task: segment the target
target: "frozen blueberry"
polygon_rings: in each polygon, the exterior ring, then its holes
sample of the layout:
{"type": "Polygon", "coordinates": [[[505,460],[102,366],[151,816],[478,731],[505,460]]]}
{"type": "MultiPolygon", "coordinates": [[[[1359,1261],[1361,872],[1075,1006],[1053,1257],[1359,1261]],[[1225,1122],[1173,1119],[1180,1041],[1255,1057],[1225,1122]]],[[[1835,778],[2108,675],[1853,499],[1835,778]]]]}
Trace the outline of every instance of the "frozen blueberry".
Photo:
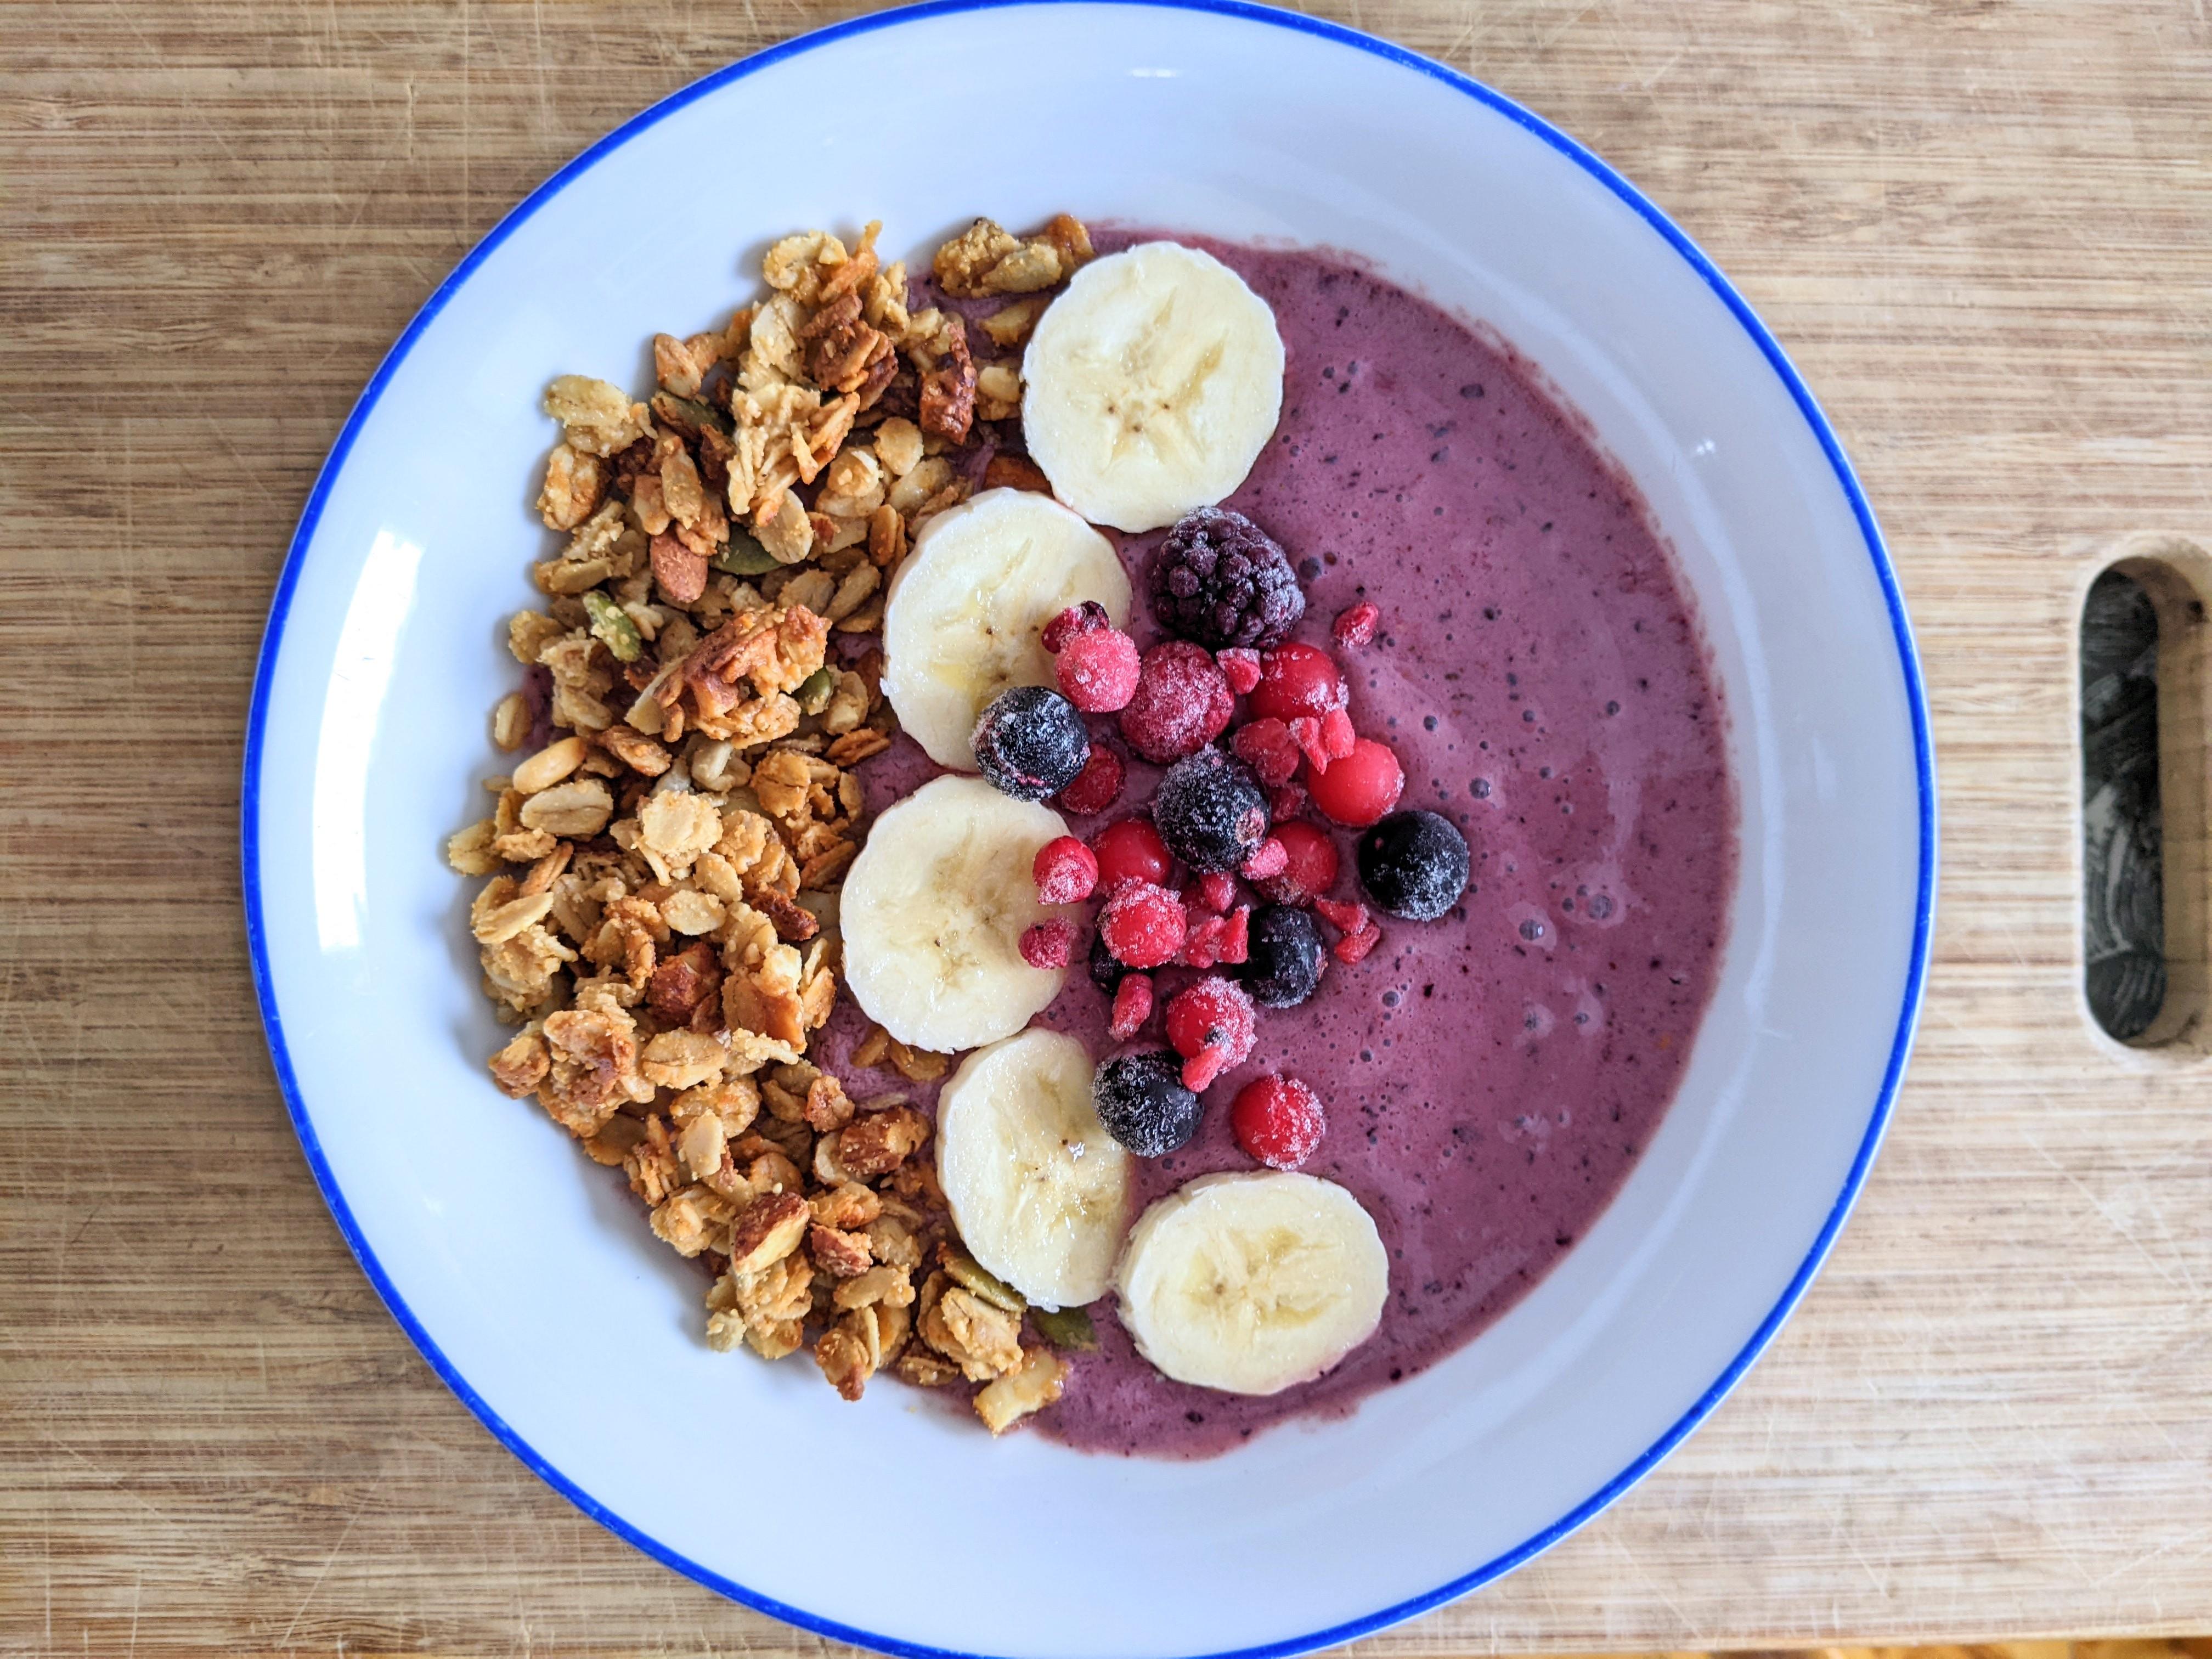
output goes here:
{"type": "Polygon", "coordinates": [[[1089,951],[1088,969],[1091,979],[1098,988],[1110,996],[1118,988],[1121,980],[1132,970],[1115,957],[1102,935],[1094,931],[1089,951]]]}
{"type": "Polygon", "coordinates": [[[1198,1096],[1182,1084],[1182,1059],[1170,1050],[1160,1049],[1116,1055],[1102,1063],[1094,1074],[1094,1103],[1103,1122],[1119,1144],[1140,1157],[1159,1157],[1186,1144],[1197,1130],[1203,1110],[1198,1096]]]}
{"type": "Polygon", "coordinates": [[[1282,640],[1304,613],[1304,597],[1283,550],[1250,520],[1233,511],[1210,507],[1197,508],[1179,520],[1159,545],[1150,571],[1152,614],[1164,629],[1212,649],[1273,646],[1282,640]]]}
{"type": "Polygon", "coordinates": [[[1159,781],[1152,805],[1153,822],[1169,851],[1193,871],[1202,873],[1235,870],[1259,848],[1269,831],[1270,819],[1266,797],[1249,768],[1218,749],[1207,748],[1177,762],[1159,781]]]}
{"type": "Polygon", "coordinates": [[[1267,1007],[1291,1007],[1304,1002],[1317,988],[1326,963],[1326,953],[1318,926],[1309,910],[1289,905],[1267,905],[1256,908],[1249,918],[1248,957],[1240,972],[1243,985],[1254,1001],[1267,1007]]]}
{"type": "Polygon", "coordinates": [[[980,771],[990,783],[1005,793],[1024,800],[1042,801],[1074,782],[1090,757],[1091,745],[1087,727],[1074,705],[1057,692],[1040,686],[1018,686],[1004,692],[986,708],[977,722],[971,739],[980,771]]]}
{"type": "Polygon", "coordinates": [[[1459,901],[1470,875],[1470,851],[1460,830],[1446,818],[1428,811],[1407,811],[1385,817],[1361,836],[1355,851],[1360,881],[1374,903],[1388,915],[1423,922],[1440,917],[1459,901]]]}

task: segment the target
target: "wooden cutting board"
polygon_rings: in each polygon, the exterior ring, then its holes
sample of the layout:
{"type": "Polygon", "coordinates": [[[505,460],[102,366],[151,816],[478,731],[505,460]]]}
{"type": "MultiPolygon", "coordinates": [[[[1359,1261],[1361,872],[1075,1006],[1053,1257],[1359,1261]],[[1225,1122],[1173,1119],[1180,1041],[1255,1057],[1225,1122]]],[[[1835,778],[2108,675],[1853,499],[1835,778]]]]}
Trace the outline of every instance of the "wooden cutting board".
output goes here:
{"type": "MultiPolygon", "coordinates": [[[[499,1449],[428,1373],[368,1289],[308,1182],[260,1047],[240,931],[234,826],[241,726],[264,605],[316,465],[378,356],[468,245],[546,173],[638,107],[699,73],[845,9],[786,0],[501,3],[0,0],[0,1651],[817,1654],[823,1648],[669,1574],[575,1513],[499,1449]]],[[[2086,580],[2121,538],[2150,531],[2212,545],[2212,33],[2202,0],[1879,0],[1803,6],[1668,0],[1344,0],[1327,10],[1468,70],[1561,124],[1623,168],[1711,252],[1773,325],[1834,417],[1891,538],[1926,656],[1943,782],[1944,870],[1936,964],[1909,1090],[1858,1215],[1802,1312],[1736,1396],[1656,1476],[1583,1533],[1501,1586],[1367,1645],[1377,1655],[1683,1646],[2212,1628],[2212,1069],[2112,1050],[2087,1029],[2079,990],[2072,626],[2086,580]]],[[[634,1402],[608,1402],[608,1424],[683,1479],[681,1441],[634,1402]]],[[[1001,137],[989,111],[950,111],[951,149],[1001,137]]],[[[927,1512],[868,1516],[872,1539],[929,1526],[927,1512]]],[[[652,259],[651,242],[579,255],[652,259]]]]}

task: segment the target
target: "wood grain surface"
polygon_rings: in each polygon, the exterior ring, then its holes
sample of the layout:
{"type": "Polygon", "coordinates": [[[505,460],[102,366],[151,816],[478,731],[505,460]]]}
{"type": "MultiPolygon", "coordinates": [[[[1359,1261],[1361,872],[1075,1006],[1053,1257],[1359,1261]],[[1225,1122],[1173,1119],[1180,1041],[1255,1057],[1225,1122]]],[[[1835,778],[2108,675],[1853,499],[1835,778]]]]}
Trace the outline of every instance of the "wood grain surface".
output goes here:
{"type": "MultiPolygon", "coordinates": [[[[409,3],[404,0],[0,2],[0,1651],[814,1655],[824,1648],[671,1575],[577,1514],[504,1453],[434,1378],[369,1291],[309,1183],[265,1060],[247,980],[235,846],[240,731],[264,605],[315,468],[378,357],[432,287],[500,214],[578,148],[678,84],[843,9],[786,0],[409,3]]],[[[2142,531],[2212,542],[2212,32],[2203,0],[1838,0],[1806,7],[1698,0],[1346,0],[1326,9],[1468,70],[1560,123],[1626,170],[1716,257],[1773,325],[1834,417],[1891,537],[1927,659],[1943,780],[1944,869],[1936,967],[1906,1098],[1860,1211],[1804,1309],[1741,1391],[1664,1469],[1578,1536],[1504,1584],[1365,1645],[1378,1656],[2203,1631],[2212,1619],[2212,1074],[2202,1061],[2126,1054],[2091,1036],[2079,995],[2072,619],[2102,550],[2142,531]]]]}

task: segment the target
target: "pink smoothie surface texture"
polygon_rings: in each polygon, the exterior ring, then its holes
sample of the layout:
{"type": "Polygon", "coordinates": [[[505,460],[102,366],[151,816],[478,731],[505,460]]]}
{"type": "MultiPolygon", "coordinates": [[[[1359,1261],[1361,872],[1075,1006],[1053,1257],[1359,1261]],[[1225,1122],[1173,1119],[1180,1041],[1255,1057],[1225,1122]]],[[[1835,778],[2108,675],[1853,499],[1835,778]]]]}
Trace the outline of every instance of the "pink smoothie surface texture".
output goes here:
{"type": "MultiPolygon", "coordinates": [[[[1273,307],[1288,358],[1281,424],[1231,506],[1275,537],[1301,574],[1309,608],[1294,636],[1328,649],[1331,619],[1364,599],[1382,611],[1374,642],[1336,653],[1349,678],[1356,728],[1393,746],[1407,773],[1403,806],[1434,809],[1462,828],[1472,851],[1472,882],[1458,908],[1425,925],[1382,917],[1382,943],[1355,967],[1331,959],[1315,998],[1294,1010],[1261,1010],[1254,1054],[1210,1087],[1200,1133],[1176,1153],[1139,1164],[1135,1212],[1199,1175],[1259,1168],[1231,1135],[1229,1105],[1242,1084],[1268,1070],[1300,1077],[1322,1100],[1328,1132],[1304,1170],[1344,1185],[1372,1215],[1390,1258],[1390,1293],[1379,1331],[1324,1377],[1268,1397],[1243,1397],[1170,1382],[1138,1356],[1107,1297],[1092,1309],[1102,1350],[1076,1356],[1064,1399],[1036,1419],[1041,1431],[1081,1449],[1175,1458],[1215,1455],[1288,1419],[1334,1417],[1467,1344],[1542,1279],[1613,1199],[1673,1099],[1714,983],[1736,875],[1737,802],[1726,755],[1726,720],[1691,599],[1638,493],[1524,362],[1423,298],[1328,252],[1252,248],[1176,234],[1227,262],[1273,307]]],[[[1040,1019],[1109,1054],[1108,1001],[1083,972],[1085,938],[1066,990],[1040,1019]]],[[[865,773],[873,812],[934,771],[904,738],[865,773]]],[[[1158,533],[1118,538],[1138,594],[1131,631],[1154,641],[1143,577],[1158,533]]],[[[1102,817],[1072,821],[1081,836],[1142,807],[1159,774],[1133,759],[1123,799],[1102,817]]],[[[1335,830],[1343,866],[1332,897],[1358,899],[1352,830],[1335,830]]],[[[821,1048],[835,1066],[865,1024],[844,1009],[821,1048]]],[[[1160,1006],[1194,975],[1170,968],[1157,975],[1160,1006]]],[[[1160,234],[1101,234],[1101,252],[1160,234]]],[[[1158,1016],[1132,1046],[1164,1047],[1158,1016]]],[[[1122,748],[1108,716],[1093,731],[1122,748]]]]}

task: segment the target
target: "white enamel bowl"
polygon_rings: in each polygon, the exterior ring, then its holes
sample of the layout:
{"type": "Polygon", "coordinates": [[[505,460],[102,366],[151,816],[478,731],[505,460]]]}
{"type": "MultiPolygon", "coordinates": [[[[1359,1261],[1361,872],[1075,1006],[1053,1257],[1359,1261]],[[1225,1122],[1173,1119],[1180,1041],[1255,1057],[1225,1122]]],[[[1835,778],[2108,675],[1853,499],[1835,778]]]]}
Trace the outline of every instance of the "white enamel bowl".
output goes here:
{"type": "Polygon", "coordinates": [[[1830,1246],[1877,1145],[1910,1042],[1930,922],[1934,798],[1923,695],[1899,600],[1871,517],[1824,418],[1771,337],[1697,249],[1604,163],[1495,94],[1389,46],[1291,15],[1240,6],[955,3],[856,20],[720,71],[636,118],[567,167],[512,214],[438,290],[370,383],[313,490],[274,602],[252,715],[243,815],[249,923],[270,1046],[311,1167],[362,1267],[434,1369],[518,1456],[610,1528],[705,1584],[818,1632],[902,1652],[1112,1657],[1297,1651],[1345,1641],[1477,1587],[1559,1539],[1641,1476],[1715,1406],[1778,1327],[1830,1246]],[[442,837],[483,811],[486,710],[516,678],[499,637],[544,538],[527,508],[550,431],[534,405],[550,375],[576,370],[643,384],[650,332],[714,324],[748,294],[764,240],[787,229],[882,216],[890,249],[919,251],[980,210],[1018,226],[1058,211],[1349,248],[1500,331],[1554,379],[1637,480],[1679,549],[1718,655],[1744,795],[1742,879],[1721,982],[1678,1101],[1619,1199],[1547,1280],[1458,1356],[1337,1422],[1272,1431],[1232,1455],[1193,1466],[1084,1457],[1030,1434],[994,1444],[888,1385],[846,1407],[803,1361],[772,1367],[705,1349],[696,1273],[649,1237],[631,1202],[540,1113],[494,1094],[482,1066],[495,1042],[442,837]],[[821,1493],[899,1517],[863,1571],[818,1541],[821,1493]],[[612,1431],[649,1401],[655,1435],[612,1431]],[[947,110],[960,112],[958,143],[933,152],[947,110]],[[830,116],[865,87],[864,122],[830,116]]]}

